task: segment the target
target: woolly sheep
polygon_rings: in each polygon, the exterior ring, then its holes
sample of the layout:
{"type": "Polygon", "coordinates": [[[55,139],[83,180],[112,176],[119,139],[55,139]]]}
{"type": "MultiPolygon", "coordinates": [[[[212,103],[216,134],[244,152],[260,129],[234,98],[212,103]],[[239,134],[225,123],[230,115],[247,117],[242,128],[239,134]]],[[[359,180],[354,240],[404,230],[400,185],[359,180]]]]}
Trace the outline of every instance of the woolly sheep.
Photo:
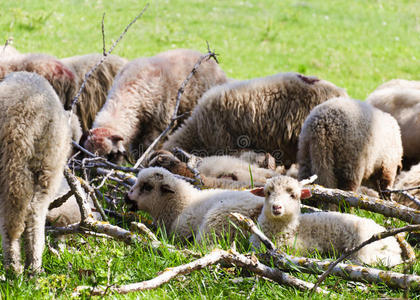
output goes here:
{"type": "Polygon", "coordinates": [[[73,72],[55,57],[43,54],[17,54],[19,55],[0,56],[0,80],[2,80],[8,73],[21,71],[34,72],[48,80],[54,89],[65,108],[69,108],[72,99],[77,92],[76,88],[78,85],[78,81],[73,72]]]}
{"type": "MultiPolygon", "coordinates": [[[[420,164],[412,166],[408,171],[401,172],[397,178],[393,189],[401,190],[420,186],[420,164]]],[[[391,196],[393,200],[405,205],[416,209],[420,209],[420,206],[411,201],[401,194],[396,193],[391,196]]],[[[414,189],[415,190],[406,191],[413,196],[420,198],[420,189],[414,189]]]]}
{"type": "Polygon", "coordinates": [[[411,89],[420,89],[420,81],[409,80],[401,79],[393,79],[380,85],[376,90],[377,91],[381,89],[392,88],[411,89]]]}
{"type": "MultiPolygon", "coordinates": [[[[203,183],[206,187],[230,189],[251,188],[251,173],[254,186],[263,186],[268,178],[278,175],[275,171],[259,167],[255,164],[251,164],[239,158],[231,156],[211,156],[202,158],[198,164],[197,169],[200,173],[203,183]]],[[[163,167],[173,173],[187,177],[194,178],[193,172],[189,170],[186,163],[181,161],[170,152],[163,150],[157,150],[149,159],[148,166],[163,167]]]]}
{"type": "MultiPolygon", "coordinates": [[[[83,132],[87,132],[92,126],[95,116],[102,107],[105,102],[107,94],[113,84],[114,78],[128,61],[126,59],[113,55],[109,55],[105,61],[93,72],[86,85],[77,103],[77,113],[82,126],[83,132]]],[[[72,70],[78,80],[79,84],[83,83],[86,74],[102,59],[102,54],[86,54],[88,55],[75,56],[61,59],[61,62],[71,70],[72,70]]],[[[77,89],[81,88],[77,85],[77,89]]]]}
{"type": "Polygon", "coordinates": [[[49,204],[58,187],[66,160],[71,148],[70,139],[70,127],[63,108],[55,92],[46,80],[35,73],[19,72],[7,75],[0,84],[0,218],[0,225],[2,236],[4,267],[18,273],[22,271],[20,255],[20,237],[24,233],[25,266],[34,272],[40,271],[42,262],[42,254],[44,246],[44,230],[46,216],[49,204]]]}
{"type": "Polygon", "coordinates": [[[330,188],[339,188],[345,190],[356,191],[363,181],[366,186],[381,190],[392,187],[395,178],[398,170],[401,166],[402,148],[399,125],[392,116],[377,109],[366,103],[351,99],[335,98],[315,107],[305,121],[299,139],[298,161],[299,165],[299,179],[309,178],[313,173],[318,175],[317,183],[330,188]]]}
{"type": "Polygon", "coordinates": [[[367,97],[366,102],[385,112],[391,114],[397,121],[401,129],[401,133],[404,155],[404,165],[407,166],[420,161],[420,81],[416,82],[413,81],[406,85],[402,84],[389,87],[379,88],[367,97]],[[413,86],[417,83],[417,87],[413,86]]]}
{"type": "Polygon", "coordinates": [[[211,209],[217,207],[219,212],[217,222],[214,222],[214,226],[208,226],[217,233],[220,233],[229,223],[227,216],[229,212],[238,212],[247,216],[256,218],[260,212],[264,201],[263,198],[253,195],[248,191],[237,191],[213,189],[199,190],[192,185],[176,177],[171,173],[165,169],[157,167],[140,170],[136,183],[127,195],[127,200],[136,204],[137,209],[150,213],[156,224],[163,225],[167,232],[171,234],[175,233],[178,237],[188,239],[194,234],[196,236],[207,212],[211,209]]]}
{"type": "Polygon", "coordinates": [[[296,161],[296,157],[298,137],[303,122],[312,108],[330,98],[347,95],[345,91],[329,82],[312,77],[308,77],[295,73],[282,73],[271,76],[243,81],[238,81],[215,87],[203,95],[192,114],[178,130],[173,133],[163,145],[163,149],[169,150],[178,147],[188,152],[202,156],[228,154],[242,150],[246,148],[270,153],[277,161],[287,166],[296,161]]]}
{"type": "MultiPolygon", "coordinates": [[[[298,181],[286,176],[279,176],[268,181],[263,190],[265,197],[264,205],[258,220],[263,232],[277,243],[277,246],[285,246],[296,249],[306,255],[316,251],[322,254],[335,254],[340,255],[346,250],[358,245],[369,238],[374,234],[385,231],[385,228],[379,225],[372,220],[353,215],[335,212],[317,212],[305,214],[300,214],[300,199],[310,196],[310,189],[302,189],[298,181]]],[[[357,251],[352,258],[366,264],[372,264],[380,262],[386,265],[391,266],[402,263],[402,252],[399,244],[393,236],[370,244],[357,251]]],[[[253,234],[250,240],[255,247],[259,247],[261,241],[253,234]]]]}
{"type": "MultiPolygon", "coordinates": [[[[178,90],[182,83],[192,70],[195,64],[202,55],[197,51],[181,49],[167,51],[150,58],[140,58],[132,61],[124,67],[116,78],[108,96],[105,104],[96,117],[91,131],[85,143],[87,149],[102,156],[108,156],[115,161],[121,162],[126,150],[131,149],[132,154],[136,157],[145,150],[160,133],[166,128],[170,121],[175,105],[178,90]]],[[[178,114],[182,114],[192,110],[200,96],[211,87],[226,82],[226,75],[212,59],[203,62],[188,84],[182,96],[178,114]]],[[[177,122],[183,122],[182,118],[177,122]]]]}

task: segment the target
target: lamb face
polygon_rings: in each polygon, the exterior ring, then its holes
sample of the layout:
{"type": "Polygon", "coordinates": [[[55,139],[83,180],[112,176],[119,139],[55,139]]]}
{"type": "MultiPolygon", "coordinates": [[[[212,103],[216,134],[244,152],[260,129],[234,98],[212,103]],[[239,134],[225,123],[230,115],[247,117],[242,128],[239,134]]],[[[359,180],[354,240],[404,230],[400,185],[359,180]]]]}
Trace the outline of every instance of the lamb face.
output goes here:
{"type": "Polygon", "coordinates": [[[168,203],[175,193],[175,189],[174,182],[167,177],[166,173],[170,174],[171,173],[162,168],[149,168],[141,171],[138,176],[137,181],[127,195],[127,200],[136,206],[137,210],[142,210],[152,214],[157,211],[161,211],[164,206],[168,203]]]}

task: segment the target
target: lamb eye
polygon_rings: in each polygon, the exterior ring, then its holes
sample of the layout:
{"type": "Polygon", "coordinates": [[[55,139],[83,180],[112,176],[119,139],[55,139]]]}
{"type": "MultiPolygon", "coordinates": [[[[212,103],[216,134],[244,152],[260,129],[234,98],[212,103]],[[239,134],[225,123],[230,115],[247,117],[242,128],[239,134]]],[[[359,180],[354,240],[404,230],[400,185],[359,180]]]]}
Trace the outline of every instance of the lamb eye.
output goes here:
{"type": "Polygon", "coordinates": [[[266,192],[268,197],[269,196],[271,195],[271,191],[268,191],[266,192]]]}
{"type": "Polygon", "coordinates": [[[144,183],[144,184],[141,189],[141,191],[149,191],[153,190],[153,186],[152,185],[148,183],[144,183]]]}
{"type": "Polygon", "coordinates": [[[292,199],[297,199],[297,196],[295,194],[291,194],[292,199]]]}

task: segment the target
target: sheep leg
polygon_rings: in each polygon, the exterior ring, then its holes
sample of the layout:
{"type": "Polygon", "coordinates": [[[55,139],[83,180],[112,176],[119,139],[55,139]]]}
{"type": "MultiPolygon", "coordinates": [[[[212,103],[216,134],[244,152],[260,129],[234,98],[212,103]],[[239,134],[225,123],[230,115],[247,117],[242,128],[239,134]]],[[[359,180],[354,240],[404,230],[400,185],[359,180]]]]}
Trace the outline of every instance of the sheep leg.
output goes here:
{"type": "Polygon", "coordinates": [[[21,263],[20,250],[20,237],[21,233],[17,235],[16,234],[11,237],[6,227],[5,232],[2,237],[3,256],[4,260],[4,265],[6,270],[10,270],[16,274],[20,274],[23,270],[21,263]]]}
{"type": "MultiPolygon", "coordinates": [[[[37,196],[31,204],[30,211],[27,216],[26,221],[26,226],[24,234],[25,260],[25,268],[29,268],[30,271],[37,273],[41,271],[42,263],[42,254],[44,249],[45,243],[45,222],[48,209],[49,202],[42,198],[37,196]]],[[[45,196],[41,197],[44,198],[45,196]]]]}

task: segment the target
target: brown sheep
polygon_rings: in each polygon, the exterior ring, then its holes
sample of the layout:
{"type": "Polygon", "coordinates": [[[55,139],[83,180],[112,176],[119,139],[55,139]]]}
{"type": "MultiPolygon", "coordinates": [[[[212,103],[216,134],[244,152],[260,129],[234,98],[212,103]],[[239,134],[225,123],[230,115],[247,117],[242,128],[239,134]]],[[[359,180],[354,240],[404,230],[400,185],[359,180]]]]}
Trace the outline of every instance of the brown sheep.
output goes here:
{"type": "MultiPolygon", "coordinates": [[[[130,149],[135,158],[140,155],[167,126],[170,121],[175,105],[177,92],[182,83],[189,74],[202,54],[196,51],[183,49],[166,51],[151,58],[140,58],[132,61],[124,67],[116,78],[105,104],[96,117],[91,131],[84,145],[89,150],[103,156],[107,156],[120,163],[126,150],[130,149]]],[[[188,84],[181,99],[179,114],[183,114],[191,111],[202,94],[211,87],[226,82],[226,75],[212,59],[203,62],[188,84]]],[[[183,118],[177,121],[182,122],[183,118]]]]}
{"type": "Polygon", "coordinates": [[[282,73],[271,76],[243,81],[236,81],[219,86],[213,88],[203,95],[192,114],[178,130],[169,137],[163,148],[169,150],[178,147],[188,152],[202,156],[226,154],[230,155],[235,154],[245,148],[271,153],[278,163],[289,166],[296,161],[297,143],[302,124],[312,108],[330,98],[347,95],[345,91],[329,82],[312,77],[308,77],[295,73],[282,73]]]}

